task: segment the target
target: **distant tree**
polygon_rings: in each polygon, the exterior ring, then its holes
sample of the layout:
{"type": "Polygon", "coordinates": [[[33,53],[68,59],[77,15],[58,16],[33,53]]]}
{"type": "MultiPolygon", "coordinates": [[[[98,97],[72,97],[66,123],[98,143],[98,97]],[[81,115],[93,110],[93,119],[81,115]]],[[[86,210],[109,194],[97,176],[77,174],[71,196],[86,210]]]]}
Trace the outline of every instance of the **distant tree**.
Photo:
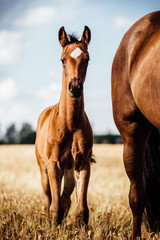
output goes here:
{"type": "Polygon", "coordinates": [[[22,127],[19,133],[19,143],[22,144],[34,144],[35,142],[36,133],[35,132],[32,128],[32,126],[28,123],[23,123],[22,127]]]}
{"type": "Polygon", "coordinates": [[[0,126],[0,145],[3,144],[4,140],[2,139],[1,128],[1,123],[0,126]]]}
{"type": "Polygon", "coordinates": [[[123,143],[121,136],[119,135],[112,134],[108,133],[109,134],[101,135],[94,135],[94,143],[111,143],[109,144],[123,143]]]}
{"type": "Polygon", "coordinates": [[[35,131],[31,131],[31,132],[27,134],[27,135],[22,138],[20,144],[34,144],[35,143],[36,133],[35,131]]]}
{"type": "Polygon", "coordinates": [[[12,124],[7,128],[6,133],[4,138],[4,142],[8,144],[15,144],[17,139],[17,131],[15,125],[16,124],[12,124]]]}
{"type": "Polygon", "coordinates": [[[27,135],[28,135],[28,132],[29,134],[32,130],[33,132],[31,124],[27,123],[23,123],[21,128],[19,132],[19,138],[21,139],[27,135]]]}

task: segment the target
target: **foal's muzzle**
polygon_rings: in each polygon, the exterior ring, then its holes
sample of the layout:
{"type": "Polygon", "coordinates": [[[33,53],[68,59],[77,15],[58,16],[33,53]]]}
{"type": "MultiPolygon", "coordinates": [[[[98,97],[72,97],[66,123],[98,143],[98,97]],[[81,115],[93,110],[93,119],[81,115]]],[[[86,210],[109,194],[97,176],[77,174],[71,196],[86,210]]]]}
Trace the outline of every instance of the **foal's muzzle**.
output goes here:
{"type": "Polygon", "coordinates": [[[73,85],[70,81],[69,86],[69,88],[68,88],[72,98],[79,98],[81,96],[83,89],[83,84],[84,83],[80,82],[76,85],[73,85]]]}

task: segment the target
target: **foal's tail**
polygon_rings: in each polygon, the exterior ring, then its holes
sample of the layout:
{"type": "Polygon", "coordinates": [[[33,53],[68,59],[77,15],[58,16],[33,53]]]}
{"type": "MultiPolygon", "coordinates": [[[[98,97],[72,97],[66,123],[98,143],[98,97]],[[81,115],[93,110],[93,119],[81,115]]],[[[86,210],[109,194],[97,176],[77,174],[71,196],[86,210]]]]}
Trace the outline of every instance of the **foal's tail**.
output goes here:
{"type": "Polygon", "coordinates": [[[152,231],[157,232],[155,231],[160,231],[160,134],[158,129],[154,128],[151,133],[149,138],[145,153],[145,157],[144,178],[145,189],[146,199],[146,211],[148,222],[152,231]]]}

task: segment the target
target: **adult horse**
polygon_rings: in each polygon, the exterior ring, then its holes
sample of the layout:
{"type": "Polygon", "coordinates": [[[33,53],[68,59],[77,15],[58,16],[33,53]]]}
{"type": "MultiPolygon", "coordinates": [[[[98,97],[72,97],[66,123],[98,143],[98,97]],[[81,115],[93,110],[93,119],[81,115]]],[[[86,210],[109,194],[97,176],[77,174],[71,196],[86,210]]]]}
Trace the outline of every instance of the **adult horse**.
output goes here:
{"type": "Polygon", "coordinates": [[[112,94],[113,114],[116,125],[123,139],[124,147],[123,156],[125,168],[130,181],[129,201],[133,217],[133,238],[136,239],[136,237],[141,235],[141,226],[142,216],[146,202],[147,201],[149,221],[151,228],[155,229],[156,222],[160,220],[160,192],[160,179],[149,169],[145,177],[147,177],[144,182],[144,165],[152,167],[152,170],[157,171],[160,165],[160,162],[151,157],[156,154],[150,154],[149,163],[151,164],[146,164],[145,157],[145,149],[150,137],[154,138],[155,134],[153,134],[154,128],[160,129],[160,44],[160,11],[159,11],[148,14],[140,19],[127,31],[122,40],[115,55],[112,67],[112,94]]]}
{"type": "Polygon", "coordinates": [[[93,138],[92,130],[88,119],[84,109],[83,85],[85,80],[89,58],[88,47],[91,37],[90,29],[86,25],[80,41],[74,35],[68,36],[63,26],[59,31],[59,41],[62,47],[62,51],[61,60],[63,65],[62,88],[60,100],[56,105],[49,107],[42,112],[38,120],[37,129],[36,144],[35,146],[37,159],[41,174],[41,181],[45,197],[45,208],[47,215],[51,218],[54,225],[61,223],[63,216],[67,214],[71,203],[70,196],[73,191],[75,185],[74,174],[77,180],[77,191],[78,203],[76,213],[76,222],[88,224],[89,213],[87,203],[87,191],[90,174],[90,162],[92,154],[93,138]],[[61,180],[64,175],[64,186],[61,194],[61,180]]]}

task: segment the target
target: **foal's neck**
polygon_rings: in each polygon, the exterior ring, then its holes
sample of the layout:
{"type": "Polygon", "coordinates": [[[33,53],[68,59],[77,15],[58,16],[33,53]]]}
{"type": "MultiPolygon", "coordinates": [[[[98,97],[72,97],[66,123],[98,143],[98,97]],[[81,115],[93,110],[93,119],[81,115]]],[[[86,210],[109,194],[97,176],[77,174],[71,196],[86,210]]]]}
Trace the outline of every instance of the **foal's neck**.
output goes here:
{"type": "Polygon", "coordinates": [[[78,128],[78,125],[82,118],[84,113],[84,100],[83,91],[82,94],[79,98],[72,98],[68,90],[68,86],[66,77],[64,73],[63,74],[62,88],[61,95],[59,105],[59,112],[62,119],[67,126],[67,127],[70,131],[74,131],[77,126],[78,128]]]}

